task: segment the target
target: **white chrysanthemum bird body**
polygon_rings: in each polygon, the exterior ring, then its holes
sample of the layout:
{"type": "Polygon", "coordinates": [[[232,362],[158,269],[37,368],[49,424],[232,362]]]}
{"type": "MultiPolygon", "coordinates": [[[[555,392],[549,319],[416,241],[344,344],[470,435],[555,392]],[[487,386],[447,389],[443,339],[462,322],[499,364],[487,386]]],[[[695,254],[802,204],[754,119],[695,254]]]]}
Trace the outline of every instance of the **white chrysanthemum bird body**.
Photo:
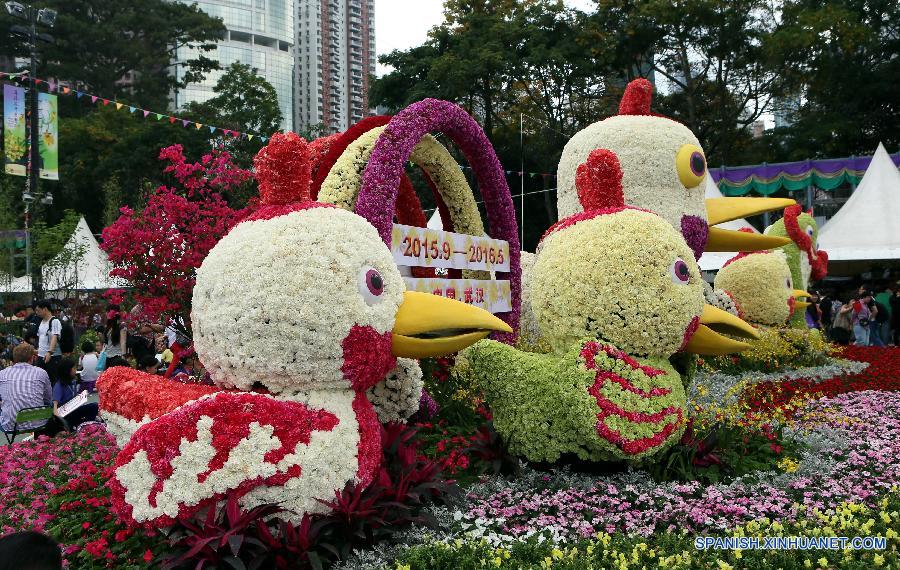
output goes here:
{"type": "MultiPolygon", "coordinates": [[[[118,456],[111,485],[113,506],[120,515],[141,524],[162,525],[194,514],[234,494],[245,508],[265,503],[280,503],[292,518],[328,509],[323,503],[349,483],[368,485],[381,463],[380,423],[366,392],[378,385],[399,391],[391,408],[381,405],[388,420],[409,412],[421,386],[412,361],[404,360],[401,372],[384,379],[402,357],[416,358],[451,353],[485,337],[492,330],[512,331],[503,321],[478,308],[435,296],[408,292],[390,252],[371,223],[351,212],[309,201],[292,202],[288,192],[275,191],[260,180],[264,206],[233,228],[210,252],[197,272],[192,315],[196,350],[217,388],[156,383],[169,399],[160,405],[156,393],[141,390],[128,374],[111,373],[99,384],[111,394],[105,407],[125,429],[136,429],[118,456]]],[[[277,144],[268,159],[292,145],[290,134],[272,141],[277,144]]]]}

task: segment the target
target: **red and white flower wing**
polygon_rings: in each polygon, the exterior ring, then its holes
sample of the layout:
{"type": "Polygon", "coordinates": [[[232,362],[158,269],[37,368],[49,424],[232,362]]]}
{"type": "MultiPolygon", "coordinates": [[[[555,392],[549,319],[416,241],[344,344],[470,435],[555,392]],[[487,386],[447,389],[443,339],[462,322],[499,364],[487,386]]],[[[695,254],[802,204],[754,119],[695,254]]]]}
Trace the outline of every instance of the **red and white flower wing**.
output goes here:
{"type": "Polygon", "coordinates": [[[265,394],[220,392],[187,404],[139,428],[117,458],[115,474],[110,483],[114,510],[122,517],[140,523],[159,525],[171,524],[175,518],[186,517],[223,498],[229,490],[245,496],[258,488],[293,488],[301,497],[283,496],[287,507],[296,509],[315,506],[315,498],[328,498],[358,473],[357,451],[359,427],[355,420],[350,395],[347,402],[334,402],[334,411],[303,403],[279,400],[265,394]],[[316,464],[341,455],[343,468],[323,471],[316,464]],[[307,471],[316,481],[304,481],[299,487],[297,479],[304,479],[307,471]]]}

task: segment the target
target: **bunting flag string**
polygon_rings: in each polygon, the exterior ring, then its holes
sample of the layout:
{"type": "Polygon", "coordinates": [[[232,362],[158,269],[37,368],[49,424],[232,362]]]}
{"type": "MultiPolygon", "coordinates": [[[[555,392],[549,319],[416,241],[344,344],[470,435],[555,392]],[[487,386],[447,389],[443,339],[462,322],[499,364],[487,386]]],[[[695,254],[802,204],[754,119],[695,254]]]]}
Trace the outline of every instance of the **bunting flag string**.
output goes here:
{"type": "MultiPolygon", "coordinates": [[[[222,136],[252,140],[257,137],[264,144],[269,137],[253,133],[241,132],[211,125],[207,125],[172,115],[160,113],[114,100],[106,99],[93,94],[63,86],[54,81],[35,79],[35,85],[40,86],[46,86],[49,92],[55,92],[65,95],[74,95],[77,100],[87,97],[94,106],[99,102],[104,106],[108,106],[113,102],[117,111],[126,108],[130,115],[140,111],[145,120],[152,114],[159,123],[165,118],[168,119],[168,123],[173,125],[180,120],[182,129],[192,125],[198,130],[206,126],[210,134],[221,131],[222,136]]],[[[0,80],[10,80],[18,82],[28,77],[28,71],[14,73],[0,72],[0,80]]]]}
{"type": "MultiPolygon", "coordinates": [[[[509,170],[505,170],[505,175],[509,177],[521,177],[524,175],[528,175],[529,178],[533,179],[539,176],[545,180],[556,180],[557,176],[551,173],[528,172],[509,170]]],[[[461,170],[471,170],[471,167],[463,165],[459,165],[461,170]]]]}

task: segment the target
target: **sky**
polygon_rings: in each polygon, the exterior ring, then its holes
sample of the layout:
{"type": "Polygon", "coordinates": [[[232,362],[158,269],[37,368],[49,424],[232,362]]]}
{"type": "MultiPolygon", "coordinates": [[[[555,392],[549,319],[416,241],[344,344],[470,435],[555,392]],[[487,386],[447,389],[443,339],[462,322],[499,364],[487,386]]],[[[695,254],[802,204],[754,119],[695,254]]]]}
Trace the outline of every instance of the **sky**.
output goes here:
{"type": "MultiPolygon", "coordinates": [[[[422,44],[427,38],[428,31],[443,21],[443,0],[376,0],[375,5],[376,48],[378,56],[396,50],[405,50],[422,44]]],[[[565,0],[565,5],[588,11],[593,11],[594,2],[590,0],[565,0]]],[[[380,76],[391,69],[376,63],[376,75],[380,76]]]]}

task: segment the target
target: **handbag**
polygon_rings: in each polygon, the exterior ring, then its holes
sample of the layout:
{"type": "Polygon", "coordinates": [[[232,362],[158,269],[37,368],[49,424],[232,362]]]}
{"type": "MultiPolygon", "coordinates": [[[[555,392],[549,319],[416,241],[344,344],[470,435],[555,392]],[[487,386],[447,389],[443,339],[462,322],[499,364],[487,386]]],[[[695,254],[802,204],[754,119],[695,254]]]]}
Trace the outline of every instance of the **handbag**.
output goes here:
{"type": "Polygon", "coordinates": [[[107,357],[107,353],[105,349],[103,349],[98,357],[98,361],[96,367],[96,371],[100,372],[104,371],[106,367],[107,357]]]}

